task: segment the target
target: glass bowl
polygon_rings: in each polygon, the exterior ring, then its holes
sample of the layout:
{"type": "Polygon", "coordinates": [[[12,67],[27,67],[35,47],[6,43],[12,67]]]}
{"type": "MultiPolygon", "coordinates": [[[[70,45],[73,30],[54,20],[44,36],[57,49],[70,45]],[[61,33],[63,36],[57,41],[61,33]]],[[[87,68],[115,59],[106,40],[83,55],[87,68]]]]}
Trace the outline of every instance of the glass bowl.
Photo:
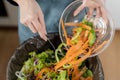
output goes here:
{"type": "MultiPolygon", "coordinates": [[[[103,43],[101,42],[107,41],[107,43],[101,48],[95,52],[90,55],[90,57],[96,56],[97,55],[103,52],[110,44],[112,40],[114,35],[114,30],[115,32],[114,28],[115,26],[111,16],[110,15],[109,13],[108,15],[108,11],[107,11],[106,15],[107,13],[108,24],[105,24],[104,20],[101,18],[99,18],[97,23],[95,27],[93,28],[98,30],[98,33],[102,34],[103,36],[100,37],[99,41],[99,45],[103,43]]],[[[73,22],[77,23],[75,22],[80,22],[84,19],[87,14],[88,10],[88,8],[85,8],[76,16],[73,15],[74,11],[81,5],[82,5],[82,0],[77,0],[73,2],[66,7],[61,16],[60,21],[61,19],[64,23],[69,22],[73,22]]],[[[62,42],[66,43],[62,28],[61,24],[61,20],[59,23],[59,32],[60,38],[62,42]]],[[[72,29],[75,27],[66,27],[65,25],[65,27],[67,34],[68,35],[72,35],[72,29]]],[[[97,47],[96,45],[95,49],[97,47]]]]}

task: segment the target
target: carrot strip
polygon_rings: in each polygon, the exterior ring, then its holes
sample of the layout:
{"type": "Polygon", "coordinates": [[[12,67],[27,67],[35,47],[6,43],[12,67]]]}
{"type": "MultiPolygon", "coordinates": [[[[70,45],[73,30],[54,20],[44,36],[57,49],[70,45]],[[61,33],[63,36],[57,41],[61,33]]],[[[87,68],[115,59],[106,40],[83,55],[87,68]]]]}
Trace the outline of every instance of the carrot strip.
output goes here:
{"type": "Polygon", "coordinates": [[[40,70],[40,73],[39,71],[37,78],[36,76],[36,80],[40,80],[38,79],[43,76],[41,75],[45,72],[47,72],[51,69],[47,68],[42,68],[44,69],[40,70]]]}
{"type": "Polygon", "coordinates": [[[71,47],[69,49],[66,54],[66,57],[69,57],[70,56],[74,53],[79,49],[80,49],[83,44],[82,40],[81,42],[80,40],[76,45],[74,45],[71,47]]]}
{"type": "Polygon", "coordinates": [[[68,42],[67,34],[64,24],[63,20],[61,18],[60,22],[61,21],[63,31],[66,41],[68,42]]]}
{"type": "Polygon", "coordinates": [[[80,80],[85,80],[85,78],[84,77],[80,77],[80,80]]]}
{"type": "Polygon", "coordinates": [[[68,64],[74,65],[78,64],[82,62],[90,56],[91,52],[90,48],[89,51],[89,52],[78,60],[76,61],[71,62],[68,64]]]}
{"type": "Polygon", "coordinates": [[[104,46],[108,41],[104,41],[103,43],[98,46],[98,47],[94,49],[92,53],[96,52],[98,50],[104,46]]]}
{"type": "Polygon", "coordinates": [[[73,28],[72,30],[73,34],[76,32],[77,32],[78,28],[73,28]]]}
{"type": "Polygon", "coordinates": [[[73,59],[77,56],[83,53],[84,51],[85,50],[80,50],[82,49],[78,50],[75,54],[70,57],[60,61],[61,62],[57,63],[56,67],[55,65],[55,70],[56,70],[62,66],[67,63],[73,59]]]}
{"type": "Polygon", "coordinates": [[[87,25],[82,23],[83,24],[78,25],[81,26],[83,28],[90,30],[91,30],[91,27],[87,25]]]}
{"type": "Polygon", "coordinates": [[[87,47],[88,45],[89,40],[87,40],[81,48],[84,49],[89,48],[87,47]]]}
{"type": "Polygon", "coordinates": [[[64,24],[66,25],[64,26],[79,26],[81,23],[70,22],[68,22],[64,24]]]}
{"type": "Polygon", "coordinates": [[[80,35],[80,38],[79,39],[83,41],[84,33],[85,35],[85,30],[83,30],[80,35]]]}
{"type": "Polygon", "coordinates": [[[83,38],[83,42],[85,42],[88,38],[89,32],[90,31],[86,30],[83,38]]]}
{"type": "Polygon", "coordinates": [[[91,77],[86,77],[88,78],[84,80],[93,80],[93,78],[91,77]]]}
{"type": "Polygon", "coordinates": [[[67,44],[68,46],[72,46],[73,44],[71,42],[70,38],[67,37],[67,44]]]}
{"type": "Polygon", "coordinates": [[[79,72],[78,65],[74,66],[73,65],[74,72],[73,70],[72,76],[72,80],[79,80],[79,78],[77,79],[78,78],[74,79],[74,78],[79,72]]]}
{"type": "Polygon", "coordinates": [[[85,31],[82,31],[80,35],[78,40],[81,40],[82,42],[86,42],[88,38],[89,32],[88,30],[83,30],[85,31]]]}
{"type": "Polygon", "coordinates": [[[87,69],[88,68],[84,67],[83,68],[79,73],[75,74],[76,76],[71,79],[73,80],[79,80],[79,79],[82,75],[87,69]]]}
{"type": "Polygon", "coordinates": [[[66,25],[64,26],[76,26],[81,27],[86,29],[91,30],[91,27],[85,24],[84,25],[81,21],[80,23],[69,22],[64,24],[66,25]]]}
{"type": "MultiPolygon", "coordinates": [[[[87,40],[84,45],[80,48],[79,47],[77,51],[76,48],[70,50],[74,50],[74,52],[70,51],[72,52],[67,53],[67,57],[66,55],[63,61],[63,59],[58,63],[57,64],[55,67],[55,71],[56,70],[65,64],[66,64],[76,57],[85,52],[86,51],[82,49],[86,47],[85,46],[88,44],[88,40],[87,40]],[[71,55],[68,57],[69,54],[73,54],[71,55]]],[[[77,48],[79,46],[78,44],[77,48]]],[[[68,51],[69,51],[69,50],[68,49],[68,51]]]]}

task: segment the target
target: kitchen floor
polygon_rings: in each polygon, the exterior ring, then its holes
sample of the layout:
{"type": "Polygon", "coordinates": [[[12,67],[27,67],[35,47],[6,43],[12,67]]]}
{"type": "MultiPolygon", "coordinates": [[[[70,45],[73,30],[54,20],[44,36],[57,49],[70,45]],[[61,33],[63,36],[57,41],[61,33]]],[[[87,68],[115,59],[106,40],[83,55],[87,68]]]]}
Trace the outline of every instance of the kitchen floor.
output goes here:
{"type": "MultiPolygon", "coordinates": [[[[112,43],[104,52],[99,55],[103,66],[105,76],[105,80],[120,80],[119,78],[120,74],[120,63],[119,65],[120,57],[120,31],[116,31],[114,39],[112,43]]],[[[19,44],[18,39],[17,29],[0,29],[0,80],[6,80],[6,70],[7,64],[12,54],[15,50],[19,44]]]]}

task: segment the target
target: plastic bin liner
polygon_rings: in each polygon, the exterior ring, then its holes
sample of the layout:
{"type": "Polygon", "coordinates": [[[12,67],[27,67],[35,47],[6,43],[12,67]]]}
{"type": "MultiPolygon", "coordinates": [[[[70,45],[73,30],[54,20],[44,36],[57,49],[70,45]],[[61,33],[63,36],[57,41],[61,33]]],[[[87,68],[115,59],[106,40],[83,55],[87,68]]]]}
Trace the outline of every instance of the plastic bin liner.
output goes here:
{"type": "MultiPolygon", "coordinates": [[[[49,42],[48,41],[46,42],[43,40],[38,36],[37,36],[33,38],[31,38],[29,39],[20,45],[19,46],[15,51],[10,59],[8,63],[7,69],[6,80],[16,80],[17,78],[15,74],[16,71],[20,71],[21,67],[22,68],[24,61],[26,61],[28,58],[28,53],[32,51],[40,52],[45,50],[49,48],[49,49],[53,49],[53,48],[49,42]]],[[[98,56],[90,58],[87,59],[87,61],[88,68],[90,68],[93,72],[94,76],[94,80],[104,80],[104,76],[102,66],[98,56]]],[[[59,36],[60,35],[54,34],[48,34],[48,37],[52,43],[53,43],[56,48],[57,48],[57,47],[61,42],[59,36]]]]}

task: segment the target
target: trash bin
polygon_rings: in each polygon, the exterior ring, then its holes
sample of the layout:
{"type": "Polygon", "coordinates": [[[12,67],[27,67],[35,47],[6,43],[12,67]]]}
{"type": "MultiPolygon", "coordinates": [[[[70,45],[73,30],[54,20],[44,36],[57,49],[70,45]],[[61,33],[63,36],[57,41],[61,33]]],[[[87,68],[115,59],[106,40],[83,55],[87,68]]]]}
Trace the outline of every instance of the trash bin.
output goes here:
{"type": "MultiPolygon", "coordinates": [[[[37,36],[33,38],[31,38],[29,39],[20,45],[15,51],[11,57],[8,63],[7,69],[6,80],[16,80],[17,78],[15,74],[16,71],[18,71],[22,68],[24,61],[26,61],[27,60],[29,56],[28,57],[28,53],[32,51],[41,52],[49,48],[49,49],[53,49],[53,48],[49,42],[48,41],[46,42],[43,40],[38,36],[37,36]]],[[[88,68],[90,68],[93,72],[94,77],[93,80],[104,80],[104,75],[101,63],[98,56],[90,58],[87,59],[87,61],[88,68]]],[[[48,37],[50,40],[55,46],[57,49],[57,47],[61,42],[58,34],[48,34],[48,37]]]]}

